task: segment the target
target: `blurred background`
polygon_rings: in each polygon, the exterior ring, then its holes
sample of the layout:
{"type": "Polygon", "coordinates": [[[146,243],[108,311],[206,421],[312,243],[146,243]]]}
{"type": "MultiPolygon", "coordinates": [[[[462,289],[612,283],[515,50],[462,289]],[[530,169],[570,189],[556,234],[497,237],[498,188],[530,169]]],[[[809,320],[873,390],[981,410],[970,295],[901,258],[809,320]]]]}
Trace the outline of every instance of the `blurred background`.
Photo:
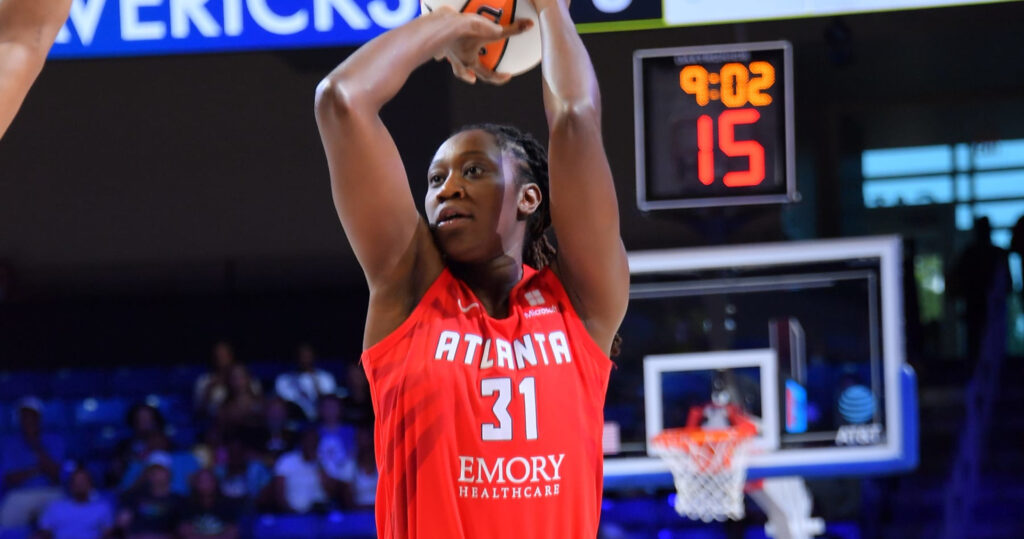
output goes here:
{"type": "MultiPolygon", "coordinates": [[[[336,217],[312,107],[315,85],[356,47],[310,48],[278,50],[51,59],[0,145],[0,469],[0,538],[42,535],[67,515],[47,507],[66,499],[96,499],[88,514],[128,537],[145,533],[232,537],[373,537],[372,413],[359,360],[367,291],[336,217]]],[[[1014,411],[1024,405],[1024,317],[1021,310],[1024,191],[1024,2],[1003,3],[672,27],[636,23],[634,30],[604,32],[597,18],[583,37],[602,85],[605,143],[616,179],[625,245],[629,251],[897,233],[904,239],[907,359],[918,372],[922,429],[920,467],[910,475],[878,478],[845,478],[812,486],[817,507],[838,537],[1024,537],[1024,422],[1014,411]],[[793,43],[797,204],[641,212],[636,203],[633,114],[632,54],[635,49],[773,40],[793,43]],[[952,470],[963,453],[961,435],[981,422],[983,443],[970,454],[979,478],[968,492],[957,492],[952,470]],[[987,393],[995,401],[991,413],[980,419],[965,412],[964,391],[981,369],[1002,373],[987,393]],[[969,511],[950,513],[950,496],[970,497],[969,511]],[[991,289],[1003,271],[1005,287],[991,289]]],[[[445,64],[423,66],[382,114],[403,154],[416,200],[423,200],[425,169],[437,145],[459,126],[480,121],[510,122],[543,136],[546,129],[536,68],[501,88],[471,87],[454,80],[445,64]]],[[[604,530],[607,537],[763,537],[757,524],[697,526],[673,516],[641,519],[604,530]]],[[[632,514],[673,515],[662,491],[640,495],[632,514]]]]}

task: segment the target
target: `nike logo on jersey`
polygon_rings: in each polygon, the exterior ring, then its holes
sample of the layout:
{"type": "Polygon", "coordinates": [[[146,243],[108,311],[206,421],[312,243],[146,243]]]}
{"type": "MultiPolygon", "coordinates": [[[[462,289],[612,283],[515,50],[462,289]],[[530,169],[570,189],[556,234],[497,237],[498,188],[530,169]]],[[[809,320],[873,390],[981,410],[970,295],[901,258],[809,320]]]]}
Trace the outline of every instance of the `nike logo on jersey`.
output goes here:
{"type": "Polygon", "coordinates": [[[457,298],[457,302],[459,307],[463,313],[467,313],[471,309],[480,307],[478,303],[474,302],[465,307],[462,305],[461,298],[457,298]]]}

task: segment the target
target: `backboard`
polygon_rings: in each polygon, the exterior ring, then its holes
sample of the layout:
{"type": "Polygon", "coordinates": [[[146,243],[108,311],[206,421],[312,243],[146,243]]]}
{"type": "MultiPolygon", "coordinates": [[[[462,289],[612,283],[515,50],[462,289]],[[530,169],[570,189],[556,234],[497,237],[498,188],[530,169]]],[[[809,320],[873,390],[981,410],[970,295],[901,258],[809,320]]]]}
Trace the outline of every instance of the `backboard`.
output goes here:
{"type": "Polygon", "coordinates": [[[606,422],[614,423],[619,437],[615,454],[605,455],[605,486],[611,488],[673,484],[667,466],[649,452],[649,440],[664,428],[684,426],[690,413],[712,402],[713,386],[726,387],[730,402],[741,407],[759,427],[748,477],[861,475],[913,469],[917,462],[917,409],[915,376],[904,360],[901,249],[899,238],[891,236],[655,251],[630,253],[631,295],[629,310],[621,329],[623,353],[616,359],[605,410],[606,422]]]}

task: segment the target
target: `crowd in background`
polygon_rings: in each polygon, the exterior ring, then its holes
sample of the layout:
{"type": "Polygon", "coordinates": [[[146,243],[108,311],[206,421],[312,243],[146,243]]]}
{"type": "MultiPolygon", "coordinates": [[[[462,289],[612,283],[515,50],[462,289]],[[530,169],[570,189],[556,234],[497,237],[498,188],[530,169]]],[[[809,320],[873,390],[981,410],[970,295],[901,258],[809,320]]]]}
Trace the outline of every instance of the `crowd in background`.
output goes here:
{"type": "Polygon", "coordinates": [[[43,432],[42,402],[34,397],[21,398],[16,407],[18,431],[0,441],[0,528],[33,524],[39,537],[68,538],[124,537],[129,538],[238,538],[240,521],[257,513],[304,513],[372,507],[377,479],[373,450],[372,413],[365,376],[357,365],[350,365],[341,384],[333,374],[317,367],[314,349],[304,344],[296,350],[296,369],[279,375],[267,389],[236,359],[231,345],[222,341],[213,346],[210,369],[194,382],[192,423],[198,435],[194,444],[174,445],[161,410],[142,401],[131,407],[125,420],[130,429],[102,473],[66,459],[68,448],[60,432],[43,432]]]}

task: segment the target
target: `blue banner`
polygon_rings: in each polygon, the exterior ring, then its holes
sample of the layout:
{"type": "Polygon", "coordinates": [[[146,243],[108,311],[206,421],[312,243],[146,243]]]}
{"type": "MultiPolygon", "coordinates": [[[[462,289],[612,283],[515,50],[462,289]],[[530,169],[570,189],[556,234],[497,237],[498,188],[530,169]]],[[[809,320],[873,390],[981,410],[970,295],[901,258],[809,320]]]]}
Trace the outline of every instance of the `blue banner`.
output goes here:
{"type": "Polygon", "coordinates": [[[419,0],[73,0],[70,15],[50,53],[50,58],[129,56],[335,46],[361,44],[390,28],[403,24],[419,14],[419,0]]]}
{"type": "MultiPolygon", "coordinates": [[[[76,58],[134,56],[360,45],[387,30],[404,24],[420,14],[419,0],[73,0],[70,15],[50,53],[50,58],[76,58]]],[[[576,23],[612,22],[661,17],[661,2],[657,0],[573,0],[570,9],[576,23]]]]}

